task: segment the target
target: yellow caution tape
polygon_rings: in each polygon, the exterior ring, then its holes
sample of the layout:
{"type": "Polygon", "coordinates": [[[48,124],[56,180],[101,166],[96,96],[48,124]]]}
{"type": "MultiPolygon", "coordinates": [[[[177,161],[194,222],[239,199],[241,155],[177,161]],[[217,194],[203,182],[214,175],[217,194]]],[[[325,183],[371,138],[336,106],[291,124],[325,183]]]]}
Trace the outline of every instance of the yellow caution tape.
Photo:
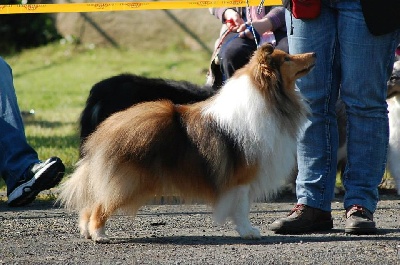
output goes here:
{"type": "MultiPolygon", "coordinates": [[[[85,12],[99,12],[122,11],[147,10],[183,9],[213,8],[220,7],[232,7],[247,6],[247,0],[214,0],[210,1],[204,0],[198,1],[172,1],[142,2],[126,2],[80,3],[50,4],[24,4],[0,5],[0,14],[11,14],[34,13],[55,13],[78,12],[76,13],[85,12]]],[[[282,5],[282,0],[266,0],[264,5],[268,6],[275,5],[282,5]]],[[[249,6],[257,6],[260,4],[260,0],[249,0],[249,6]]]]}

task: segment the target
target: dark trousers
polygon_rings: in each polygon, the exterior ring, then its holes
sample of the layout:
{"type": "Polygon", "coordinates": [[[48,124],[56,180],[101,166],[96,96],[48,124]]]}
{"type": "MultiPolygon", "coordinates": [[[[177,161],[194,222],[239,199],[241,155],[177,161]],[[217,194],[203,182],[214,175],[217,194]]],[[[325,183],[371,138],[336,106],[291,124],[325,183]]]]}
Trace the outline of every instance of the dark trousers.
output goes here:
{"type": "MultiPolygon", "coordinates": [[[[220,67],[223,77],[223,81],[224,81],[231,77],[236,70],[244,66],[249,60],[253,53],[257,47],[255,41],[251,39],[238,37],[238,33],[232,33],[227,34],[222,44],[221,49],[218,55],[220,63],[220,67]]],[[[288,52],[288,48],[286,32],[280,31],[282,32],[274,32],[277,43],[276,48],[288,52]]]]}

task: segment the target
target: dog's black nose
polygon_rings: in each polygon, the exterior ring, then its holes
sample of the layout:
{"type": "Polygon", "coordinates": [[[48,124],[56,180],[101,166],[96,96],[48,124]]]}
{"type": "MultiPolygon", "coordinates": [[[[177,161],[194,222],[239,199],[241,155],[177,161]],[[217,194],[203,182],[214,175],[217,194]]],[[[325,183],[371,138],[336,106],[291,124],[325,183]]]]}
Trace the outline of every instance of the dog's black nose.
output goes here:
{"type": "Polygon", "coordinates": [[[314,53],[313,51],[312,56],[316,58],[317,56],[315,52],[314,53]]]}

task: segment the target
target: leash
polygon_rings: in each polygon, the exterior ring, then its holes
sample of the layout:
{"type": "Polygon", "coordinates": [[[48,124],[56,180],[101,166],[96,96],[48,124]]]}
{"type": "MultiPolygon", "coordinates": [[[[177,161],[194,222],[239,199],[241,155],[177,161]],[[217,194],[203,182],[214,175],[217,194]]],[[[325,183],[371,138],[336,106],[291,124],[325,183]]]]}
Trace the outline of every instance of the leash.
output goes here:
{"type": "MultiPolygon", "coordinates": [[[[250,22],[250,26],[247,27],[247,29],[248,29],[252,32],[257,48],[259,47],[259,43],[258,42],[257,37],[260,37],[258,33],[255,30],[253,26],[253,20],[250,11],[250,7],[249,0],[246,0],[246,6],[248,14],[248,15],[250,22]]],[[[264,5],[265,0],[260,0],[260,2],[257,8],[257,14],[261,14],[262,10],[262,9],[264,5]]]]}
{"type": "MultiPolygon", "coordinates": [[[[257,48],[259,47],[258,38],[260,38],[260,35],[255,30],[253,26],[253,20],[250,11],[250,5],[249,0],[246,0],[246,4],[248,15],[250,21],[250,25],[246,25],[246,29],[248,29],[253,35],[255,43],[257,48]]],[[[230,26],[230,27],[226,29],[219,39],[218,45],[216,46],[212,55],[212,59],[211,61],[215,60],[220,49],[222,45],[228,34],[232,32],[232,30],[233,26],[230,26]]],[[[265,0],[260,0],[260,2],[257,8],[257,14],[260,14],[264,5],[265,0]]],[[[235,23],[232,19],[229,19],[225,21],[225,23],[229,23],[232,25],[235,23]]],[[[239,37],[239,32],[237,35],[228,41],[229,42],[233,39],[239,37]]]]}
{"type": "MultiPolygon", "coordinates": [[[[250,30],[250,32],[252,32],[257,48],[259,47],[259,44],[257,38],[261,36],[255,30],[253,26],[253,20],[250,11],[250,5],[249,0],[246,0],[246,4],[248,15],[250,21],[250,25],[246,25],[246,29],[250,30]]],[[[219,42],[216,48],[212,57],[213,59],[215,56],[215,54],[217,50],[221,47],[222,43],[225,39],[227,35],[231,32],[232,32],[232,26],[226,30],[221,37],[219,42]]],[[[260,0],[260,2],[257,8],[257,14],[261,14],[264,4],[265,0],[260,0]]],[[[230,23],[232,24],[234,23],[232,19],[228,19],[230,20],[226,20],[226,23],[230,23]]]]}
{"type": "MultiPolygon", "coordinates": [[[[219,62],[218,53],[221,51],[222,47],[221,47],[228,34],[232,32],[233,26],[228,27],[219,39],[218,46],[217,44],[215,48],[211,58],[211,65],[215,64],[219,66],[219,62]]],[[[257,38],[258,37],[261,39],[260,35],[255,30],[253,26],[253,22],[252,17],[250,11],[250,5],[249,0],[246,0],[248,15],[250,21],[250,25],[246,25],[246,29],[248,29],[252,32],[256,46],[258,49],[259,45],[257,38]]],[[[260,0],[260,2],[257,8],[257,14],[261,14],[264,3],[265,0],[260,0]]],[[[224,22],[226,23],[230,23],[232,26],[235,22],[231,19],[229,19],[224,22]]],[[[226,42],[228,43],[239,36],[240,32],[233,37],[229,40],[226,42]]],[[[212,72],[211,67],[208,72],[207,76],[210,76],[212,72]]]]}
{"type": "MultiPolygon", "coordinates": [[[[220,38],[220,40],[217,47],[216,48],[216,49],[220,48],[227,35],[232,32],[232,30],[233,26],[232,26],[227,29],[226,30],[220,38]]],[[[233,24],[233,20],[231,19],[227,20],[226,19],[226,23],[229,23],[233,24]]]]}
{"type": "Polygon", "coordinates": [[[265,0],[261,0],[259,6],[258,4],[257,13],[260,14],[261,14],[262,10],[262,9],[264,5],[265,0]]]}
{"type": "MultiPolygon", "coordinates": [[[[216,59],[217,54],[219,51],[221,47],[223,42],[229,33],[233,32],[232,31],[233,26],[232,26],[228,28],[227,28],[220,38],[218,44],[214,50],[214,51],[211,58],[212,58],[211,62],[212,61],[216,59]]],[[[232,21],[231,19],[226,21],[227,22],[233,23],[233,19],[232,21]]]]}

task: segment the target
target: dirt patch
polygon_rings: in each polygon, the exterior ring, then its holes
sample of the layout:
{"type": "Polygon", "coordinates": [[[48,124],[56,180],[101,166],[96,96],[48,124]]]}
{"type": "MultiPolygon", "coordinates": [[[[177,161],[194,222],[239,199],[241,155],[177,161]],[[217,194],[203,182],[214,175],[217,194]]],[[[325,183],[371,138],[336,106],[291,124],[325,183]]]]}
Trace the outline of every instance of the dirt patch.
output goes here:
{"type": "MultiPolygon", "coordinates": [[[[60,13],[56,14],[56,23],[58,31],[64,36],[73,36],[83,43],[87,44],[104,45],[109,45],[117,47],[129,47],[151,49],[163,49],[167,47],[174,46],[188,48],[195,50],[202,49],[211,50],[219,33],[221,22],[209,13],[208,9],[183,9],[181,10],[160,10],[138,11],[103,12],[85,13],[60,13]]],[[[55,3],[68,3],[68,0],[54,0],[55,3]]],[[[95,2],[110,2],[110,0],[99,0],[95,2]]],[[[73,2],[88,2],[83,0],[76,0],[73,2]]]]}

